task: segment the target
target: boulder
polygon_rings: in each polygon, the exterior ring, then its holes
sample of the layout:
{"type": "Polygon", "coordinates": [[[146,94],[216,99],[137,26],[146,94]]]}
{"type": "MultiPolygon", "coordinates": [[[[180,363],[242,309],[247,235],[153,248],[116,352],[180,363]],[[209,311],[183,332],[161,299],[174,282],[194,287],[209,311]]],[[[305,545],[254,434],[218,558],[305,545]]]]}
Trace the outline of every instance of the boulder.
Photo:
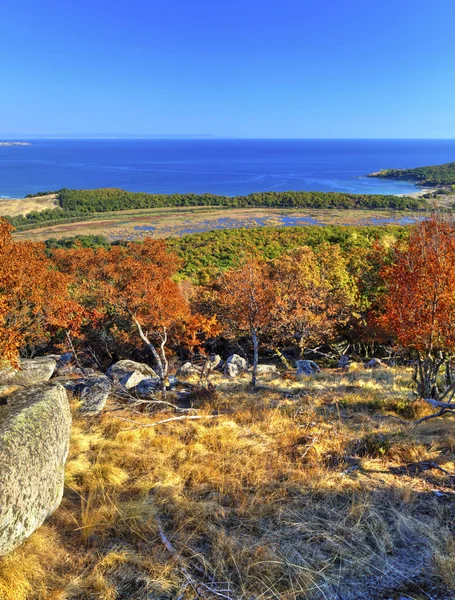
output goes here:
{"type": "Polygon", "coordinates": [[[49,357],[39,357],[32,359],[21,359],[19,370],[8,365],[0,369],[0,385],[14,385],[25,386],[47,381],[50,379],[54,372],[56,365],[56,360],[49,357]]]}
{"type": "Polygon", "coordinates": [[[7,399],[7,404],[0,407],[0,555],[7,554],[29,537],[59,505],[63,496],[64,469],[68,451],[71,426],[71,415],[66,390],[59,384],[52,385],[42,383],[13,392],[7,399]]]}
{"type": "Polygon", "coordinates": [[[146,378],[140,381],[138,385],[132,390],[131,389],[132,394],[136,395],[141,398],[145,398],[149,397],[153,394],[160,389],[160,377],[153,377],[151,378],[146,378]]]}
{"type": "Polygon", "coordinates": [[[235,377],[239,374],[247,370],[248,366],[246,359],[236,354],[232,354],[227,360],[225,366],[225,374],[231,377],[235,377]]]}
{"type": "Polygon", "coordinates": [[[81,400],[81,404],[78,410],[82,413],[91,414],[97,414],[102,411],[112,390],[112,382],[105,375],[84,377],[76,379],[70,379],[61,383],[65,388],[81,400]]]}
{"type": "Polygon", "coordinates": [[[297,377],[308,376],[312,375],[316,373],[320,372],[320,368],[314,361],[308,360],[297,360],[296,363],[297,370],[296,375],[297,377]]]}
{"type": "Polygon", "coordinates": [[[114,383],[122,385],[127,389],[135,388],[142,380],[157,376],[153,369],[144,363],[140,363],[130,360],[121,360],[114,364],[107,370],[106,374],[114,383]]]}

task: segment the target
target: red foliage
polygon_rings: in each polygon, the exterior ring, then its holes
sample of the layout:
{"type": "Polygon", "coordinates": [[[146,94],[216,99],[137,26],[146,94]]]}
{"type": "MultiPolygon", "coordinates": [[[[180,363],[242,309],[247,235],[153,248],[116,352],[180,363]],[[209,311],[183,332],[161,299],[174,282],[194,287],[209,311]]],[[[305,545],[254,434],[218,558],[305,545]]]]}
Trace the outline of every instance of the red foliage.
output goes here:
{"type": "Polygon", "coordinates": [[[382,271],[388,290],[384,298],[384,307],[385,313],[381,320],[383,325],[393,333],[402,346],[413,349],[424,355],[431,355],[437,352],[451,352],[455,349],[455,228],[453,224],[438,216],[434,216],[422,222],[415,228],[410,238],[408,247],[397,251],[394,263],[382,271]]]}

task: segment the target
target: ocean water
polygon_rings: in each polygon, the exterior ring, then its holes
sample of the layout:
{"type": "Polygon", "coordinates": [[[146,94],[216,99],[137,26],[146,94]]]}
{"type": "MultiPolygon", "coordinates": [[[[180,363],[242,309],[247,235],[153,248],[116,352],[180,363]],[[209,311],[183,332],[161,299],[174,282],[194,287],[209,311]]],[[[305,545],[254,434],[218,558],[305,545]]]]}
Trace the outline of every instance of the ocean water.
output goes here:
{"type": "Polygon", "coordinates": [[[155,193],[209,193],[233,196],[259,191],[283,191],[287,190],[334,191],[357,193],[399,194],[415,191],[417,187],[407,182],[366,178],[365,174],[385,168],[406,168],[455,161],[455,140],[306,140],[168,139],[48,140],[30,140],[32,146],[0,147],[0,197],[20,198],[39,191],[75,188],[119,187],[128,190],[155,193]]]}

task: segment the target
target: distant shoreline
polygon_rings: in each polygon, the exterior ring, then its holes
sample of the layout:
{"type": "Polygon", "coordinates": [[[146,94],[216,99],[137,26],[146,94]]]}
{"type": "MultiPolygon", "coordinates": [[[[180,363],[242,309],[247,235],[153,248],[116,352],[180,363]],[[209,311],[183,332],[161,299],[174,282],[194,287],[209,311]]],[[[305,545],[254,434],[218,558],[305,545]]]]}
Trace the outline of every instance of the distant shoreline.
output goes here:
{"type": "Polygon", "coordinates": [[[30,142],[10,141],[2,141],[4,142],[0,142],[0,147],[20,146],[31,146],[31,144],[30,142]]]}

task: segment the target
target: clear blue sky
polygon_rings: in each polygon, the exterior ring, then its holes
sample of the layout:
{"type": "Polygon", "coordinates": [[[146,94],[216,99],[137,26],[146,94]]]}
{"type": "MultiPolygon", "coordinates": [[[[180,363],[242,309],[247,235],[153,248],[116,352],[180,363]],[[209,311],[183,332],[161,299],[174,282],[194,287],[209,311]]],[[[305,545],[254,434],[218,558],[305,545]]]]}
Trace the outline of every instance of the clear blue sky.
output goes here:
{"type": "Polygon", "coordinates": [[[224,136],[249,137],[326,137],[330,138],[389,137],[455,138],[455,0],[6,0],[0,4],[0,132],[37,133],[209,133],[224,136]]]}

